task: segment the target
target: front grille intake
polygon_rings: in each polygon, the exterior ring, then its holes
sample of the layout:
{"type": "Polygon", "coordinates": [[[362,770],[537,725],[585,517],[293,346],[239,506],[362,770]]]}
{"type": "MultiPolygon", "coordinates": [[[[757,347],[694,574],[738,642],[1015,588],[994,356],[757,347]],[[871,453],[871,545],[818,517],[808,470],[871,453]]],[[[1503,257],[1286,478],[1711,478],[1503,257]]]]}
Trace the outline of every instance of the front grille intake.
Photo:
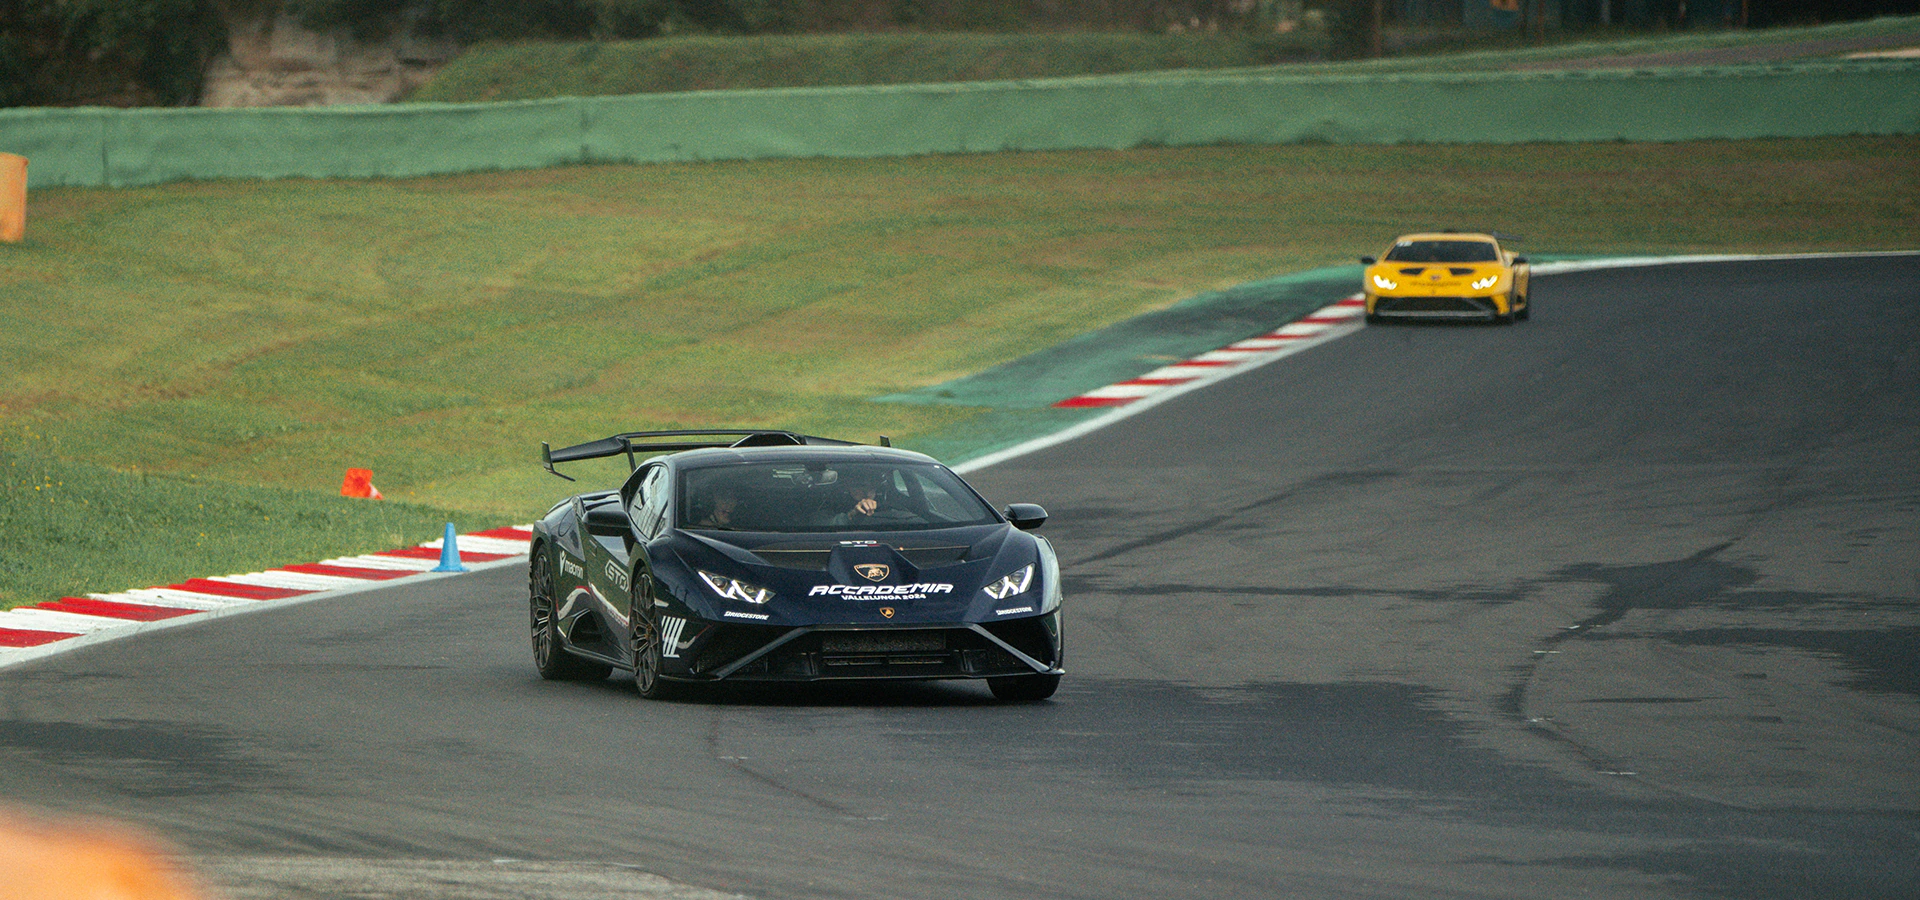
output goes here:
{"type": "MultiPolygon", "coordinates": [[[[985,637],[967,628],[943,629],[894,629],[822,630],[799,635],[725,673],[726,680],[926,679],[1032,673],[1033,669],[985,637]]],[[[698,669],[715,675],[751,653],[745,653],[718,664],[703,656],[698,669]]],[[[727,648],[741,646],[736,641],[727,648]]]]}
{"type": "Polygon", "coordinates": [[[1429,316],[1439,318],[1487,318],[1497,315],[1497,310],[1492,299],[1483,297],[1444,297],[1424,296],[1410,297],[1381,298],[1376,305],[1375,314],[1386,316],[1429,316]]]}

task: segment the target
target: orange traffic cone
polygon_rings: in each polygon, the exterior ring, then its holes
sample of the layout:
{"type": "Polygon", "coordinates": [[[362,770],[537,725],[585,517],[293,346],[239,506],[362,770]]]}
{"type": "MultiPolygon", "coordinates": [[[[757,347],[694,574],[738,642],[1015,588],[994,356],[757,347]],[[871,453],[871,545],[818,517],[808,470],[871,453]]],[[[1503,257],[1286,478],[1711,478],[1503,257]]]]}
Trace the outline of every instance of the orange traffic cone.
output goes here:
{"type": "Polygon", "coordinates": [[[346,471],[341,490],[341,496],[374,499],[383,499],[383,495],[379,491],[370,481],[371,473],[369,469],[355,468],[350,468],[346,471]]]}

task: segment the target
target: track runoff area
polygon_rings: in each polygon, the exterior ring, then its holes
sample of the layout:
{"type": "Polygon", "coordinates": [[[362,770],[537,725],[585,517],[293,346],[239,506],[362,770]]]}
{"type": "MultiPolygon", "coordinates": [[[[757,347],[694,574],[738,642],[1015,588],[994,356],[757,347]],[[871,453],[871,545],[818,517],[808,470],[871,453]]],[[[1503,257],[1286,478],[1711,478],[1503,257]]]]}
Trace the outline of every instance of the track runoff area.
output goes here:
{"type": "MultiPolygon", "coordinates": [[[[527,527],[508,527],[460,535],[452,534],[414,546],[253,572],[195,578],[176,584],[107,593],[85,593],[0,612],[0,668],[100,643],[222,616],[321,600],[418,579],[451,577],[469,570],[519,564],[527,555],[531,532],[527,527]]],[[[1362,327],[1363,299],[1355,293],[1266,332],[1052,404],[1062,408],[1111,408],[1112,412],[953,467],[964,474],[1072,440],[1186,394],[1353,333],[1362,327]]],[[[1708,255],[1616,258],[1535,264],[1532,271],[1539,276],[1612,268],[1776,259],[1810,259],[1863,254],[1809,254],[1801,255],[1708,255]]]]}

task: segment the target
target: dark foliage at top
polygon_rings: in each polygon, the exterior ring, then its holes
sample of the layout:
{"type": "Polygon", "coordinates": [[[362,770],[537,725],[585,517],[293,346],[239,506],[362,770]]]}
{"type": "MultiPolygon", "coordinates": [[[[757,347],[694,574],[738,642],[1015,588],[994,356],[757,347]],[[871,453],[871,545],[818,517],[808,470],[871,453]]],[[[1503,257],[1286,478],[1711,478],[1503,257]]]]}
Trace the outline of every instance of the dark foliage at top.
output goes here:
{"type": "Polygon", "coordinates": [[[403,24],[439,30],[464,41],[589,38],[641,38],[675,33],[752,34],[877,30],[1006,31],[1037,29],[1074,29],[1156,31],[1177,27],[1233,29],[1258,21],[1268,4],[1212,0],[522,0],[502,3],[497,0],[287,0],[287,6],[312,28],[351,27],[367,38],[403,24]]]}
{"type": "Polygon", "coordinates": [[[0,105],[184,105],[196,102],[208,62],[226,48],[226,28],[215,0],[0,0],[0,105]]]}

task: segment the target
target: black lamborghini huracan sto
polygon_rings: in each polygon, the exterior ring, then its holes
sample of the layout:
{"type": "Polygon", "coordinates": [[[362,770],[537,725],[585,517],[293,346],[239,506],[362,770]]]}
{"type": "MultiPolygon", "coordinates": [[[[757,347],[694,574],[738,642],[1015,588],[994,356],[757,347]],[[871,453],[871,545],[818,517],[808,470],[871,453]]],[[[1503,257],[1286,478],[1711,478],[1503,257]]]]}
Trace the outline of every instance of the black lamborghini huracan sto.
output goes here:
{"type": "Polygon", "coordinates": [[[575,495],[553,507],[535,526],[530,553],[530,624],[536,667],[546,679],[601,679],[615,669],[631,671],[640,695],[655,699],[698,683],[848,679],[985,679],[995,698],[1033,702],[1053,695],[1063,672],[1059,565],[1050,543],[1030,533],[1047,519],[1040,506],[1015,503],[998,513],[955,473],[923,454],[779,431],[702,430],[629,433],[542,453],[549,472],[558,463],[625,455],[631,472],[618,488],[575,495]]]}

